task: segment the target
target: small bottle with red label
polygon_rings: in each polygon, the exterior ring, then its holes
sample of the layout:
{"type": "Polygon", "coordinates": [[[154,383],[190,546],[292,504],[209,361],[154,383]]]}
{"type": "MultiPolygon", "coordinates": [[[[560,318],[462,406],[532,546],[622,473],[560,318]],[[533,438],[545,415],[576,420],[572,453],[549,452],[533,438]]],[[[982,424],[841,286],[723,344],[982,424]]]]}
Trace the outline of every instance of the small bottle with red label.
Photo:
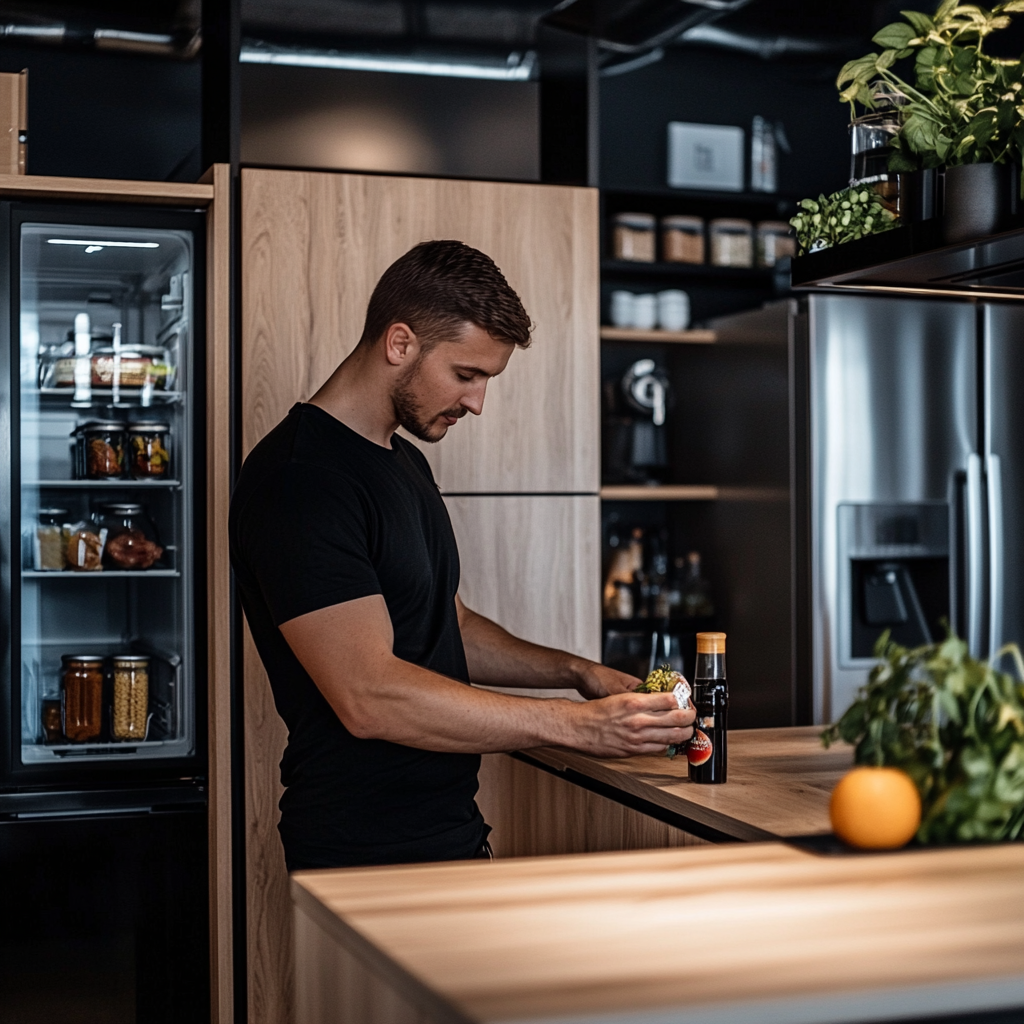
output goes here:
{"type": "Polygon", "coordinates": [[[696,713],[693,736],[687,747],[690,781],[697,783],[714,784],[727,782],[727,762],[728,696],[725,663],[725,648],[726,634],[718,632],[697,633],[697,651],[692,698],[696,713]]]}

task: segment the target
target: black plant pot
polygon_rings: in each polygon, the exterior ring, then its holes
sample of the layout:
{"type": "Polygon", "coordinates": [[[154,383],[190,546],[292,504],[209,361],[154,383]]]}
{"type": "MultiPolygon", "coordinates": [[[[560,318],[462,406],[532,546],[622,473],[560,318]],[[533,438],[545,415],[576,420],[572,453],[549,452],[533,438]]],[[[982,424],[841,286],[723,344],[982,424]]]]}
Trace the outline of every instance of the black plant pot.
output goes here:
{"type": "Polygon", "coordinates": [[[955,243],[987,236],[1009,227],[1017,212],[1019,189],[1019,169],[1009,164],[980,163],[947,168],[944,175],[943,204],[943,232],[946,243],[955,243]]]}

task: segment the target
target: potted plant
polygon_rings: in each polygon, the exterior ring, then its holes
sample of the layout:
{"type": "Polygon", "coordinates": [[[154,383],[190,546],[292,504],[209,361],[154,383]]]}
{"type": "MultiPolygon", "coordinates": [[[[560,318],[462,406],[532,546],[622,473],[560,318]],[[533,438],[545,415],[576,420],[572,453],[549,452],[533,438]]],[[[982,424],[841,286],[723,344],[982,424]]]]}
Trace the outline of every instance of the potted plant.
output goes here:
{"type": "Polygon", "coordinates": [[[944,214],[947,240],[956,241],[993,232],[1005,220],[1016,185],[1009,180],[1024,151],[1024,70],[1021,60],[998,58],[985,52],[986,39],[1011,25],[1011,15],[1024,11],[1024,0],[1010,0],[991,9],[944,0],[932,16],[913,11],[902,11],[903,21],[887,25],[872,38],[883,50],[846,63],[837,79],[841,101],[849,103],[855,119],[857,103],[872,112],[878,108],[877,96],[884,95],[890,105],[896,96],[900,130],[892,136],[889,169],[897,173],[940,167],[946,171],[944,214]],[[913,85],[894,70],[897,65],[913,57],[913,85]]]}

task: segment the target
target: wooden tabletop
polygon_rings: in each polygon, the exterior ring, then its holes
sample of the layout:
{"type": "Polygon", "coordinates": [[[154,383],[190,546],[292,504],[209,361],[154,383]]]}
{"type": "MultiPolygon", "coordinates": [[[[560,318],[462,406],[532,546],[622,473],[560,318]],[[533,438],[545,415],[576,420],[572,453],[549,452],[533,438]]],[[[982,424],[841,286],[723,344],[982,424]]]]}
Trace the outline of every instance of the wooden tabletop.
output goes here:
{"type": "Polygon", "coordinates": [[[722,785],[698,785],[689,782],[686,756],[672,758],[656,755],[617,760],[603,760],[566,750],[546,748],[525,751],[526,756],[556,770],[579,774],[737,840],[760,841],[830,833],[828,806],[831,791],[841,776],[852,766],[852,748],[842,743],[825,750],[819,741],[821,727],[807,727],[730,731],[728,738],[728,782],[722,785]]]}
{"type": "Polygon", "coordinates": [[[312,917],[328,934],[432,1021],[483,1024],[626,1024],[782,1024],[880,1020],[1024,1006],[1024,845],[866,855],[816,857],[779,844],[744,844],[719,847],[295,873],[291,887],[298,912],[312,917]]]}

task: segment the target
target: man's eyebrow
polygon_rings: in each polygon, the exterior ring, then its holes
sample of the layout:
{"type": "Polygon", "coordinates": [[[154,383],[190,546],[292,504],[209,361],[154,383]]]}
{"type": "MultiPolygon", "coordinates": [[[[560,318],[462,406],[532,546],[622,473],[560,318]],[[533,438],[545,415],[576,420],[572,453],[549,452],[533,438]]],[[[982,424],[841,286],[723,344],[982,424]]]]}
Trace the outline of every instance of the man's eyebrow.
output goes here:
{"type": "Polygon", "coordinates": [[[488,371],[476,366],[465,364],[456,364],[456,369],[462,372],[489,377],[494,375],[488,371]]]}

